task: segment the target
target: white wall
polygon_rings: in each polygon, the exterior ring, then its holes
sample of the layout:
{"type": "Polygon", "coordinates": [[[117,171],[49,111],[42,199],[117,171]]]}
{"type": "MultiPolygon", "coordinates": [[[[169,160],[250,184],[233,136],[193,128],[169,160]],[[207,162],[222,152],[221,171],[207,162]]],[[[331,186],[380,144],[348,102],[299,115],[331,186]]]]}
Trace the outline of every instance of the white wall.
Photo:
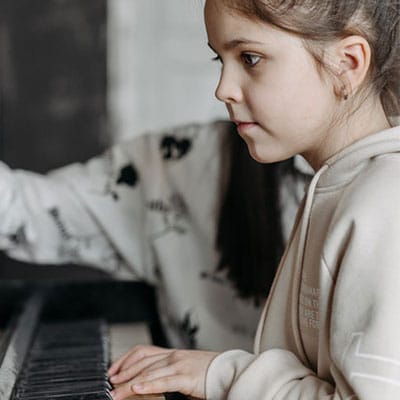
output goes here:
{"type": "Polygon", "coordinates": [[[151,130],[192,121],[203,121],[226,116],[225,108],[213,96],[218,77],[219,65],[210,61],[212,54],[208,47],[203,21],[202,0],[108,0],[108,22],[109,106],[112,133],[115,140],[123,139],[151,130]]]}

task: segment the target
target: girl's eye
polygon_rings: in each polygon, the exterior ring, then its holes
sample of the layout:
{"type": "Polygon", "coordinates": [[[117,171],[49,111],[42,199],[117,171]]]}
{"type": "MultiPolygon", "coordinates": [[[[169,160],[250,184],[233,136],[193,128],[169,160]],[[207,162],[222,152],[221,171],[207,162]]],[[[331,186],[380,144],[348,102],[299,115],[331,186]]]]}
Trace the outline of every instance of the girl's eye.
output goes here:
{"type": "Polygon", "coordinates": [[[241,57],[245,64],[251,67],[255,66],[260,60],[262,58],[259,56],[254,54],[244,53],[241,56],[241,57]]]}

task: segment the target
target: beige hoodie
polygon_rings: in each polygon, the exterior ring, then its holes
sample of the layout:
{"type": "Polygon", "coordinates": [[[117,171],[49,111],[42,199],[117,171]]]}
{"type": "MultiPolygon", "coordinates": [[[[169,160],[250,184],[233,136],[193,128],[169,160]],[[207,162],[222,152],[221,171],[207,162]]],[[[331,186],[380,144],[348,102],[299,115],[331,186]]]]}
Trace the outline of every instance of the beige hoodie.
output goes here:
{"type": "Polygon", "coordinates": [[[298,218],[260,322],[255,344],[255,354],[235,350],[223,353],[212,362],[207,373],[206,385],[207,399],[251,400],[284,399],[364,399],[369,400],[400,399],[400,128],[396,127],[370,136],[355,143],[334,156],[315,174],[298,214],[298,218]]]}

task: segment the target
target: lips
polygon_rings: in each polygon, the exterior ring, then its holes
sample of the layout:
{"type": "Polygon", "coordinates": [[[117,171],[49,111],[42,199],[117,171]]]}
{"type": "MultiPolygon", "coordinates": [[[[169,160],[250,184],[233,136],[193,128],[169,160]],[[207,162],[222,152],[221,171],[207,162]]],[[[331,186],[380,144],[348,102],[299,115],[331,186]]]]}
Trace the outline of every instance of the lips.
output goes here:
{"type": "Polygon", "coordinates": [[[256,125],[257,123],[253,121],[240,120],[235,118],[231,118],[231,121],[237,125],[239,128],[239,126],[256,125]]]}
{"type": "Polygon", "coordinates": [[[250,131],[255,127],[259,125],[255,122],[245,121],[239,121],[235,120],[234,123],[236,124],[238,132],[241,133],[246,133],[250,131]]]}
{"type": "Polygon", "coordinates": [[[239,122],[238,124],[237,122],[237,127],[240,128],[249,128],[258,124],[254,122],[239,122]]]}

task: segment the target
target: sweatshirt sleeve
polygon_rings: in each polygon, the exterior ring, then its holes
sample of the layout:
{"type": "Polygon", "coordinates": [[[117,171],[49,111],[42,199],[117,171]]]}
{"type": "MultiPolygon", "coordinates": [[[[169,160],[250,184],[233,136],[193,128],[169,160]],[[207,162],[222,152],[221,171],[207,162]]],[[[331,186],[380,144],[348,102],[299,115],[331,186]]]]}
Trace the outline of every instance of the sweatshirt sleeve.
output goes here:
{"type": "Polygon", "coordinates": [[[160,189],[158,184],[162,177],[162,169],[159,145],[160,135],[148,134],[114,146],[101,155],[92,159],[85,163],[77,163],[52,171],[45,175],[22,170],[12,170],[2,162],[0,166],[0,248],[11,257],[32,263],[53,264],[73,263],[102,269],[118,279],[143,279],[153,283],[155,279],[152,268],[152,252],[146,232],[146,210],[145,193],[147,188],[160,189]]]}
{"type": "Polygon", "coordinates": [[[233,350],[221,354],[213,360],[207,372],[206,385],[206,400],[220,400],[224,399],[235,400],[251,399],[264,400],[308,400],[313,399],[336,400],[343,399],[338,395],[334,393],[334,389],[330,383],[317,378],[314,372],[304,366],[293,353],[280,349],[271,349],[256,355],[239,350],[233,350]]]}
{"type": "MultiPolygon", "coordinates": [[[[145,239],[143,201],[140,188],[136,188],[134,163],[125,152],[124,144],[112,148],[102,155],[92,159],[84,164],[72,164],[44,175],[22,170],[12,170],[0,162],[0,248],[13,258],[35,263],[52,264],[73,263],[102,269],[117,278],[147,278],[146,266],[150,255],[145,239]],[[130,258],[125,252],[122,242],[126,241],[130,237],[130,252],[134,252],[135,256],[130,258]]],[[[140,146],[141,138],[132,140],[131,147],[140,146]]]]}

